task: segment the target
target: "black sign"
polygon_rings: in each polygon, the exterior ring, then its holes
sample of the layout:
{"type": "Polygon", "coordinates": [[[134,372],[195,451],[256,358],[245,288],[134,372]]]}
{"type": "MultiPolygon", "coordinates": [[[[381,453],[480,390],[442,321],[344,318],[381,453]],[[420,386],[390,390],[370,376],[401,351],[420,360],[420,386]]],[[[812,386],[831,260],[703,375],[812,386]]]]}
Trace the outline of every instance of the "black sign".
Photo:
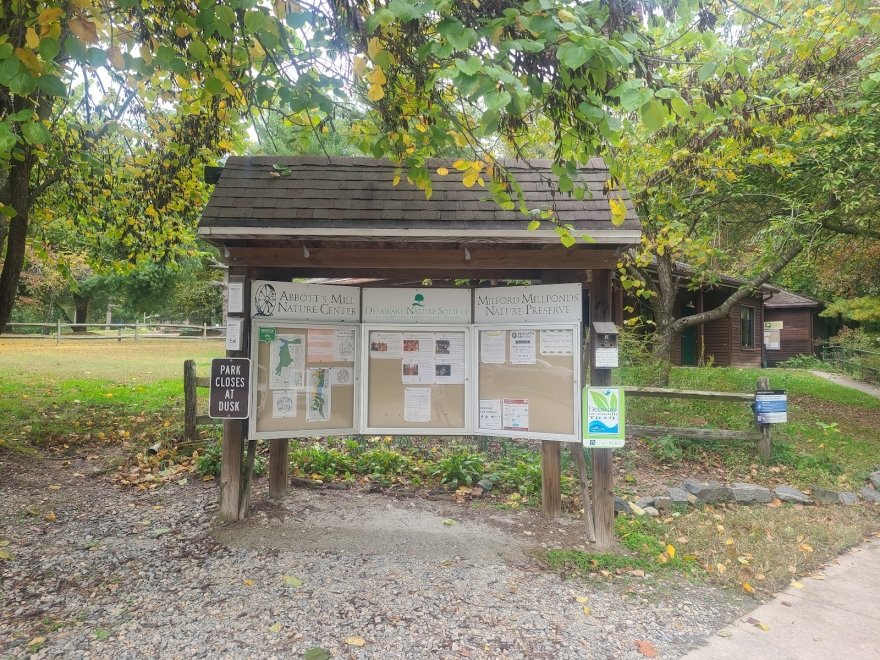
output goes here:
{"type": "Polygon", "coordinates": [[[210,394],[209,417],[217,419],[245,419],[249,417],[250,386],[250,358],[219,358],[212,360],[210,387],[210,394]]]}

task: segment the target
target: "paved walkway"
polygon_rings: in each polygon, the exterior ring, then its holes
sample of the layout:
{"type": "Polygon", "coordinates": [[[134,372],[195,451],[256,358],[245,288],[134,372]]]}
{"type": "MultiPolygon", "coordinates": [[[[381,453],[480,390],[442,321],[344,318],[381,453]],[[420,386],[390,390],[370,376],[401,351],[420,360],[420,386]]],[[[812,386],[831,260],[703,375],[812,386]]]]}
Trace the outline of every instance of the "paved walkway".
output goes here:
{"type": "Polygon", "coordinates": [[[773,599],[712,636],[704,646],[685,656],[686,660],[768,659],[777,660],[819,660],[880,658],[880,539],[874,539],[842,556],[824,571],[825,579],[802,578],[802,589],[790,587],[773,599]],[[764,624],[769,628],[765,631],[753,623],[746,622],[749,618],[764,624]]]}
{"type": "Polygon", "coordinates": [[[815,370],[811,370],[811,373],[816,376],[846,387],[858,390],[873,396],[880,398],[880,387],[867,383],[855,380],[845,375],[834,373],[815,370]]]}

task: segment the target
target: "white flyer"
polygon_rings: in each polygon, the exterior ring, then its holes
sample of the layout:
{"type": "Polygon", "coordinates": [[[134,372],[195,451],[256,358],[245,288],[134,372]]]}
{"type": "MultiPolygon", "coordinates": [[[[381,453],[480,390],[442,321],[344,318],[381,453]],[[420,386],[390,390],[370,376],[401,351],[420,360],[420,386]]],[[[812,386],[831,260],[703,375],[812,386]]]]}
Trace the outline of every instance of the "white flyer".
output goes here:
{"type": "Polygon", "coordinates": [[[402,333],[378,332],[370,332],[370,339],[369,346],[371,359],[400,359],[402,356],[402,333]]]}
{"type": "Polygon", "coordinates": [[[330,370],[330,381],[332,386],[352,386],[354,383],[354,372],[352,367],[332,367],[330,370]]]}
{"type": "Polygon", "coordinates": [[[435,380],[435,363],[433,359],[429,358],[416,358],[404,357],[402,361],[402,378],[401,382],[404,384],[434,384],[435,380]]]}
{"type": "Polygon", "coordinates": [[[322,367],[320,368],[309,368],[307,372],[306,385],[306,422],[322,422],[329,421],[331,417],[331,399],[330,368],[322,367]]]}
{"type": "Polygon", "coordinates": [[[295,335],[279,335],[269,344],[270,358],[269,389],[285,390],[304,387],[305,335],[297,334],[295,335]]]}
{"type": "Polygon", "coordinates": [[[502,422],[504,430],[527,431],[529,424],[529,401],[526,399],[503,399],[502,414],[502,422]]]}
{"type": "Polygon", "coordinates": [[[536,364],[536,330],[515,330],[510,332],[510,364],[529,365],[536,364]]]}
{"type": "Polygon", "coordinates": [[[595,360],[592,366],[598,368],[617,368],[618,366],[619,355],[617,347],[601,347],[597,346],[595,349],[595,360]]]}
{"type": "Polygon", "coordinates": [[[422,423],[430,422],[431,414],[431,388],[405,388],[404,411],[404,422],[422,423]]]}
{"type": "Polygon", "coordinates": [[[433,359],[435,354],[434,333],[403,333],[402,342],[403,358],[416,358],[433,359]]]}
{"type": "Polygon", "coordinates": [[[435,384],[463,384],[465,380],[465,360],[464,355],[465,339],[463,333],[435,333],[434,338],[435,370],[435,384]]]}
{"type": "Polygon", "coordinates": [[[434,365],[435,376],[434,383],[446,385],[451,384],[464,384],[465,380],[465,372],[464,363],[447,358],[436,357],[434,365]]]}
{"type": "Polygon", "coordinates": [[[227,318],[225,344],[226,350],[233,351],[241,350],[242,326],[242,319],[236,318],[227,318]]]}
{"type": "Polygon", "coordinates": [[[487,430],[498,430],[502,429],[502,400],[492,399],[490,400],[479,400],[479,428],[487,430]]]}
{"type": "Polygon", "coordinates": [[[542,330],[540,333],[540,355],[561,355],[563,356],[572,355],[573,351],[573,335],[571,330],[563,329],[555,329],[551,330],[542,330]]]}
{"type": "Polygon", "coordinates": [[[355,338],[355,330],[335,330],[334,357],[334,361],[341,362],[354,362],[355,338]]]}
{"type": "Polygon", "coordinates": [[[486,364],[504,364],[506,360],[506,331],[500,330],[485,330],[480,332],[480,362],[486,364]]]}
{"type": "Polygon", "coordinates": [[[243,295],[244,291],[244,283],[240,281],[230,281],[227,285],[227,313],[244,313],[244,299],[243,295]]]}
{"type": "Polygon", "coordinates": [[[272,390],[272,418],[292,418],[297,416],[297,392],[293,390],[272,390]]]}

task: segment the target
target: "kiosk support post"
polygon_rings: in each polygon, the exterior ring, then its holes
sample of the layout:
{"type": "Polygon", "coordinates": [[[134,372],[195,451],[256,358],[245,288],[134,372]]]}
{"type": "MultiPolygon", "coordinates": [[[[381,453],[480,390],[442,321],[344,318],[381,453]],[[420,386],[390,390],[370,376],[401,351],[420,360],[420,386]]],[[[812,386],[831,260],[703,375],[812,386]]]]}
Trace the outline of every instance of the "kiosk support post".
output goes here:
{"type": "MultiPolygon", "coordinates": [[[[597,548],[607,548],[612,545],[614,534],[613,449],[592,449],[594,519],[596,538],[597,548]]],[[[612,316],[611,303],[612,298],[611,277],[611,269],[592,270],[592,280],[590,290],[590,326],[596,321],[611,321],[612,316]]],[[[595,367],[591,362],[590,373],[590,384],[594,386],[611,385],[611,369],[595,367]]],[[[595,334],[591,329],[590,345],[592,354],[597,340],[595,334]]]]}
{"type": "MultiPolygon", "coordinates": [[[[222,520],[235,521],[245,514],[240,510],[242,483],[242,457],[247,420],[228,419],[223,421],[223,434],[221,468],[219,514],[222,520]]],[[[249,315],[245,314],[242,320],[244,328],[241,350],[226,352],[227,357],[249,357],[249,330],[250,324],[249,315]]],[[[250,284],[246,268],[230,266],[228,276],[244,276],[244,285],[243,300],[250,300],[249,288],[250,284]]],[[[248,502],[249,497],[242,501],[248,502]]]]}
{"type": "Polygon", "coordinates": [[[280,498],[284,496],[287,491],[289,479],[289,439],[270,439],[270,446],[269,473],[269,496],[275,498],[280,498]]]}

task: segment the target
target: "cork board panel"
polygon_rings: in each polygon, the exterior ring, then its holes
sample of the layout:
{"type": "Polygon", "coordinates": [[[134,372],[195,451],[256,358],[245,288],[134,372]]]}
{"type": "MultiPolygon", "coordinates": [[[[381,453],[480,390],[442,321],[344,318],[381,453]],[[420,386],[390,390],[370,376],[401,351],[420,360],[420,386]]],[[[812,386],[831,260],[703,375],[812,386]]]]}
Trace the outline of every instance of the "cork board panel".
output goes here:
{"type": "Polygon", "coordinates": [[[292,437],[296,435],[320,435],[319,431],[326,429],[341,430],[353,430],[355,426],[355,385],[358,333],[355,327],[255,324],[255,335],[253,340],[255,372],[253,376],[255,391],[252,414],[255,418],[255,429],[257,433],[273,433],[277,437],[292,437]],[[275,390],[291,393],[295,396],[295,417],[273,417],[274,405],[270,371],[272,367],[271,352],[273,346],[271,342],[259,340],[259,328],[274,328],[277,337],[302,335],[304,339],[303,354],[304,373],[302,383],[275,390]],[[309,396],[308,369],[347,368],[349,377],[347,386],[329,381],[329,414],[326,419],[319,421],[308,421],[309,396]],[[309,360],[309,334],[310,330],[316,338],[315,331],[338,331],[350,333],[353,339],[352,358],[345,360],[309,360]]]}
{"type": "MultiPolygon", "coordinates": [[[[482,362],[481,348],[483,343],[477,338],[478,366],[478,400],[528,400],[528,428],[518,435],[524,437],[536,433],[561,435],[575,440],[575,406],[581,404],[575,401],[574,385],[576,381],[577,357],[577,343],[574,330],[571,330],[571,355],[547,355],[540,352],[540,339],[541,329],[535,329],[536,351],[535,364],[511,364],[510,346],[510,332],[519,332],[521,328],[508,330],[480,330],[479,334],[486,332],[499,332],[504,334],[505,364],[488,364],[482,362]]],[[[481,418],[479,414],[476,421],[477,431],[517,437],[517,431],[506,429],[480,429],[481,418]]]]}
{"type": "MultiPolygon", "coordinates": [[[[406,384],[402,382],[403,359],[369,357],[367,368],[366,426],[372,429],[448,429],[452,431],[461,431],[466,428],[466,410],[467,406],[465,384],[406,384]],[[430,389],[430,420],[426,422],[405,421],[405,401],[407,389],[430,389]]],[[[401,328],[393,331],[371,331],[367,334],[372,338],[378,332],[401,332],[416,331],[430,333],[452,333],[461,335],[466,346],[469,339],[468,333],[463,330],[447,329],[435,331],[419,328],[401,328]]],[[[368,338],[366,353],[371,342],[368,338]]]]}

